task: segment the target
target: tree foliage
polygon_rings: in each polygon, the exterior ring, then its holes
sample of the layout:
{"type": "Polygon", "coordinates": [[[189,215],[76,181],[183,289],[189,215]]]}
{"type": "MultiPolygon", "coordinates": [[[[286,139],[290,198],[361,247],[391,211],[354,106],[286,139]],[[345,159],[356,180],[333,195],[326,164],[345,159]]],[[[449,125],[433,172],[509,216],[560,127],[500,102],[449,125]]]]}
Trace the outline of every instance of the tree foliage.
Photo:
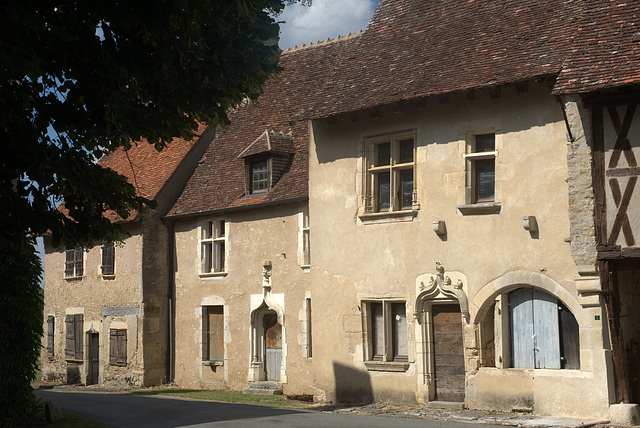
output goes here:
{"type": "MultiPolygon", "coordinates": [[[[199,123],[224,124],[228,121],[226,112],[247,98],[254,99],[261,93],[265,80],[276,71],[277,47],[264,42],[278,35],[278,25],[273,17],[283,9],[285,0],[109,0],[96,2],[64,0],[4,0],[0,5],[0,210],[3,286],[1,319],[4,338],[9,317],[13,317],[18,304],[40,324],[37,330],[30,322],[21,327],[29,333],[13,339],[21,343],[15,348],[29,355],[25,364],[32,367],[40,345],[38,337],[32,334],[42,328],[41,309],[30,296],[38,284],[31,272],[33,250],[31,236],[50,233],[55,245],[61,242],[89,245],[100,240],[118,240],[120,229],[104,217],[105,211],[112,210],[125,219],[132,210],[140,210],[151,203],[137,195],[133,186],[115,172],[97,166],[95,161],[104,154],[145,138],[159,150],[176,137],[190,138],[199,123]],[[63,199],[68,215],[56,208],[63,199]],[[28,273],[20,267],[30,266],[28,273]]],[[[34,372],[11,358],[0,366],[0,383],[12,386],[14,374],[24,383],[34,372]]],[[[6,403],[8,391],[2,387],[0,402],[6,403]]],[[[22,389],[18,388],[17,401],[23,400],[22,389]]]]}

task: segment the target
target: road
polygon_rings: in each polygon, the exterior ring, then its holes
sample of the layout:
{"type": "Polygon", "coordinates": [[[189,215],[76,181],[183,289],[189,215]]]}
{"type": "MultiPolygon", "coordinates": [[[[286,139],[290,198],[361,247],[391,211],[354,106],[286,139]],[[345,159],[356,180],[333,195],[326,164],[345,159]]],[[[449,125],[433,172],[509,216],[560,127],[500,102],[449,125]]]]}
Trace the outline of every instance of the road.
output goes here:
{"type": "MultiPolygon", "coordinates": [[[[375,428],[382,427],[407,428],[411,427],[432,428],[438,427],[449,428],[471,428],[473,424],[433,420],[368,416],[304,410],[281,409],[249,405],[171,398],[159,396],[150,396],[115,393],[73,392],[37,389],[34,393],[44,402],[50,401],[59,403],[63,411],[93,419],[114,428],[213,427],[279,427],[332,427],[375,428]]],[[[493,426],[477,424],[488,428],[493,426]]]]}

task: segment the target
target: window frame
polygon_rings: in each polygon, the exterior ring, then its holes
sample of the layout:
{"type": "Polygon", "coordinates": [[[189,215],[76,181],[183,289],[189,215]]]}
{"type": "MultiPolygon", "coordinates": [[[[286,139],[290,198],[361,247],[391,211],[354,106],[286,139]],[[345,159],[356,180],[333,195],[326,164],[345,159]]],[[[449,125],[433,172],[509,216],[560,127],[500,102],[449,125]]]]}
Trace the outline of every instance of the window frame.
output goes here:
{"type": "Polygon", "coordinates": [[[100,269],[102,277],[114,277],[116,273],[115,268],[115,245],[112,241],[101,246],[101,262],[100,269]],[[110,256],[110,260],[106,260],[111,264],[105,263],[105,258],[109,258],[110,256]]]}
{"type": "Polygon", "coordinates": [[[228,260],[228,248],[229,222],[224,219],[208,219],[200,222],[198,229],[199,238],[200,276],[219,276],[227,274],[228,260]]]}
{"type": "MultiPolygon", "coordinates": [[[[364,146],[363,167],[363,216],[391,216],[401,213],[409,213],[420,208],[417,197],[416,175],[417,165],[417,130],[408,130],[395,133],[369,137],[365,137],[363,141],[364,146]],[[404,189],[404,183],[409,181],[404,176],[407,171],[411,171],[412,186],[410,191],[411,205],[406,200],[409,194],[404,189]],[[402,145],[410,140],[412,144],[410,160],[403,159],[402,145]],[[381,177],[388,177],[388,202],[388,207],[382,197],[383,187],[381,177]],[[381,160],[382,150],[387,143],[389,145],[388,152],[388,162],[381,160]]],[[[386,160],[386,150],[384,154],[386,160]]]]}
{"type": "Polygon", "coordinates": [[[306,207],[300,211],[299,226],[299,264],[304,272],[309,272],[311,262],[310,239],[309,212],[307,207],[306,207]]]}
{"type": "Polygon", "coordinates": [[[109,365],[117,367],[127,367],[127,329],[117,329],[109,328],[109,365]]]}
{"type": "Polygon", "coordinates": [[[473,204],[494,203],[496,200],[496,184],[495,169],[498,152],[496,148],[496,134],[494,130],[493,132],[478,132],[471,134],[467,144],[467,150],[464,156],[467,164],[466,168],[467,172],[468,203],[473,204]],[[479,164],[491,164],[493,168],[493,177],[492,181],[493,193],[492,197],[485,197],[481,196],[480,181],[480,171],[479,164]],[[493,150],[478,150],[479,137],[493,136],[493,142],[492,146],[493,150]]]}
{"type": "Polygon", "coordinates": [[[206,366],[223,366],[225,357],[225,343],[224,339],[225,325],[225,316],[224,305],[207,305],[202,307],[202,364],[206,366]],[[219,316],[218,321],[218,328],[216,336],[215,334],[216,348],[218,351],[217,355],[211,355],[212,345],[212,336],[211,319],[213,315],[219,316]]]}
{"type": "Polygon", "coordinates": [[[73,279],[82,278],[84,274],[84,248],[81,246],[66,246],[64,252],[65,256],[64,273],[64,279],[73,279]]]}
{"type": "Polygon", "coordinates": [[[408,333],[409,325],[405,300],[387,299],[369,299],[361,301],[363,310],[365,347],[363,356],[365,364],[369,370],[394,371],[407,371],[410,362],[408,333]],[[375,317],[375,310],[379,306],[382,320],[382,343],[380,347],[382,353],[376,353],[376,343],[377,329],[375,317]],[[398,333],[396,324],[392,319],[394,312],[394,306],[401,306],[403,310],[404,320],[403,325],[404,331],[398,333]],[[400,340],[404,340],[405,354],[399,351],[400,340]]]}

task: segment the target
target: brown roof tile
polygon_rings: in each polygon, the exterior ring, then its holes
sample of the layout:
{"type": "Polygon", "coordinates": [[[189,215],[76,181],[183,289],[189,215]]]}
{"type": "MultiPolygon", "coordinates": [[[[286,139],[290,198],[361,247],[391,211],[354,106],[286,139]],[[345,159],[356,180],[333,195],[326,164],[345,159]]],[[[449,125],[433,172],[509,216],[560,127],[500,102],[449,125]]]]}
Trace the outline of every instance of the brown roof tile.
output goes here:
{"type": "MultiPolygon", "coordinates": [[[[175,139],[160,152],[155,149],[154,145],[150,144],[145,140],[133,143],[131,148],[127,151],[122,148],[118,149],[101,159],[97,164],[111,169],[126,177],[130,183],[134,185],[138,195],[153,200],[159,193],[197,141],[197,137],[192,140],[175,139]]],[[[200,136],[206,129],[206,125],[200,125],[195,135],[200,136]]]]}
{"type": "Polygon", "coordinates": [[[555,94],[580,93],[613,88],[640,83],[640,0],[592,0],[586,2],[586,7],[576,35],[577,41],[558,78],[554,90],[555,94]]]}
{"type": "Polygon", "coordinates": [[[525,80],[533,77],[557,74],[568,55],[579,19],[583,0],[495,0],[489,1],[467,0],[382,0],[365,32],[358,40],[356,49],[344,58],[332,69],[311,117],[324,117],[410,99],[525,80]]]}

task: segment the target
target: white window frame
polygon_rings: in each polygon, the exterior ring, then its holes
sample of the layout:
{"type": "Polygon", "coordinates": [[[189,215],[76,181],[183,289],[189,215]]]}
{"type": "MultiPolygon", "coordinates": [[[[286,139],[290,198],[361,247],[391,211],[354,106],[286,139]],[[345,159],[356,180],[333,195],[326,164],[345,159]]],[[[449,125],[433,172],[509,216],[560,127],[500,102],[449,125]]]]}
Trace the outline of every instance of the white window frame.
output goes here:
{"type": "Polygon", "coordinates": [[[415,129],[389,134],[366,137],[363,142],[364,146],[362,196],[363,216],[392,216],[404,213],[410,213],[419,209],[419,204],[417,196],[416,174],[417,168],[417,133],[415,129]],[[402,191],[399,187],[401,183],[401,172],[412,169],[413,185],[411,207],[402,205],[402,191]],[[379,204],[378,176],[387,171],[389,172],[389,209],[380,209],[379,204]],[[400,153],[400,141],[413,140],[412,161],[399,163],[400,153]],[[389,165],[377,165],[378,147],[385,143],[390,143],[390,160],[389,165]]]}
{"type": "Polygon", "coordinates": [[[209,219],[201,222],[198,227],[199,241],[200,276],[222,276],[227,274],[228,270],[228,250],[229,222],[223,219],[209,219]]]}
{"type": "Polygon", "coordinates": [[[494,127],[478,129],[466,132],[465,145],[465,152],[463,156],[465,176],[465,186],[464,205],[459,205],[458,208],[463,215],[474,214],[498,214],[501,209],[499,179],[497,172],[500,138],[494,127]],[[478,193],[476,180],[478,161],[488,160],[493,158],[494,168],[494,176],[493,185],[494,195],[493,199],[480,199],[478,193]],[[476,149],[476,136],[492,134],[494,137],[494,150],[478,152],[476,149]]]}
{"type": "Polygon", "coordinates": [[[81,246],[75,246],[70,248],[65,246],[64,257],[64,267],[63,274],[65,279],[75,279],[84,277],[85,267],[85,249],[81,246]],[[67,263],[74,263],[73,274],[69,275],[67,273],[67,263]],[[80,254],[81,261],[82,265],[81,272],[78,272],[78,264],[77,255],[80,254]],[[67,255],[72,251],[74,256],[72,262],[67,261],[67,255]]]}
{"type": "Polygon", "coordinates": [[[299,247],[298,255],[300,267],[301,267],[305,273],[310,271],[310,261],[311,257],[310,250],[310,237],[309,214],[308,209],[306,206],[299,214],[299,235],[298,239],[299,247]]]}

